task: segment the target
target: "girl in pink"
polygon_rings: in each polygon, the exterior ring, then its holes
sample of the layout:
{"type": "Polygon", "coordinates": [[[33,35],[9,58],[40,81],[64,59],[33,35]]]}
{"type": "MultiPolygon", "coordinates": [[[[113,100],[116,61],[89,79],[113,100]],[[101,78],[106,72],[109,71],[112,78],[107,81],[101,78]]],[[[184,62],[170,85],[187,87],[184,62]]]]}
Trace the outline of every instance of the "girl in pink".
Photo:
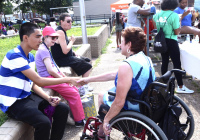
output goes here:
{"type": "MultiPolygon", "coordinates": [[[[40,45],[35,57],[36,66],[38,74],[42,77],[53,78],[65,77],[65,76],[61,71],[60,73],[59,69],[54,61],[50,51],[50,47],[54,45],[59,35],[60,34],[57,34],[53,28],[49,26],[46,26],[43,30],[42,35],[43,33],[43,43],[40,45]]],[[[70,85],[66,83],[61,84],[48,86],[43,87],[52,89],[57,92],[65,99],[68,101],[69,105],[73,115],[76,127],[79,127],[84,126],[84,117],[85,119],[83,108],[78,90],[75,86],[70,85]]]]}

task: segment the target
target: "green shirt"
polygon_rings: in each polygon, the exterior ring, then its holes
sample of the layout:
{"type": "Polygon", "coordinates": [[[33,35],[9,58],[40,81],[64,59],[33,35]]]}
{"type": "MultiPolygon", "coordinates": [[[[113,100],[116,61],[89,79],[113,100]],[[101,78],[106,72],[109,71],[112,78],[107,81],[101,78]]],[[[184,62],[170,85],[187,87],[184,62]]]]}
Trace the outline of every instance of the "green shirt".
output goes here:
{"type": "Polygon", "coordinates": [[[161,10],[160,12],[153,16],[153,20],[156,22],[156,26],[159,33],[160,27],[163,27],[163,30],[165,34],[165,38],[167,38],[177,40],[177,35],[174,34],[174,30],[179,28],[180,27],[179,18],[178,14],[170,10],[166,11],[161,10]],[[169,16],[170,14],[170,18],[169,16]],[[159,21],[158,19],[159,17],[159,21]],[[166,20],[167,18],[167,22],[166,20]],[[159,24],[160,22],[160,26],[159,24]],[[164,25],[165,23],[165,27],[164,25]]]}

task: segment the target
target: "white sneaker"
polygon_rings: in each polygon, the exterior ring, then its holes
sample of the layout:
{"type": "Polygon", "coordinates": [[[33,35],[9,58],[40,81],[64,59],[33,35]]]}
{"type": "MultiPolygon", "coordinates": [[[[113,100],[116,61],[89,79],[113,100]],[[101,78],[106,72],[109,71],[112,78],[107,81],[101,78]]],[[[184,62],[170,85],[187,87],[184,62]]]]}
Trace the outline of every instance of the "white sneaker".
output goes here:
{"type": "Polygon", "coordinates": [[[85,90],[89,91],[89,92],[93,91],[93,87],[87,86],[89,85],[84,85],[85,90]]]}
{"type": "Polygon", "coordinates": [[[182,88],[179,88],[179,85],[176,91],[178,93],[185,93],[189,94],[194,93],[194,91],[189,89],[185,86],[183,84],[182,88]]]}

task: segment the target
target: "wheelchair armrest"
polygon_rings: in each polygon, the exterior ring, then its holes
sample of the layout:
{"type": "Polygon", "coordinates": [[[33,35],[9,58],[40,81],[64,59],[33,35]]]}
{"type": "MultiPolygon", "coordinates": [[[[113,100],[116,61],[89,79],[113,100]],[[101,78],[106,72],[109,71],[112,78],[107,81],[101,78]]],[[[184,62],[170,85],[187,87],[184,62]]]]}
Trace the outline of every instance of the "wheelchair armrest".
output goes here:
{"type": "Polygon", "coordinates": [[[174,73],[172,72],[177,72],[182,74],[186,74],[186,72],[182,70],[178,69],[172,69],[171,72],[174,73]]]}
{"type": "Polygon", "coordinates": [[[157,86],[165,88],[167,88],[167,84],[162,83],[154,81],[155,82],[150,83],[149,88],[147,89],[153,88],[151,87],[157,86]]]}
{"type": "Polygon", "coordinates": [[[112,91],[108,91],[108,93],[109,95],[116,96],[116,92],[112,91]]]}

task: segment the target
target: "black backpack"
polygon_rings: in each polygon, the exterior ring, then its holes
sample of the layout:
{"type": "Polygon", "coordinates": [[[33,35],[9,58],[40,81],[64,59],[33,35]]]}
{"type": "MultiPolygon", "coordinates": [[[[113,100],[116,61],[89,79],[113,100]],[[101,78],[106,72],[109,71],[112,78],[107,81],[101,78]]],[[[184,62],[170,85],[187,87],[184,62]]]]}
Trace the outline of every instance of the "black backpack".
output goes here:
{"type": "Polygon", "coordinates": [[[187,127],[187,124],[181,124],[180,119],[179,121],[180,114],[181,116],[182,111],[181,107],[177,106],[180,104],[178,103],[175,104],[170,106],[165,113],[163,121],[159,123],[159,125],[163,131],[166,135],[169,140],[184,140],[186,137],[187,136],[184,131],[187,127]]]}
{"type": "MultiPolygon", "coordinates": [[[[161,28],[160,29],[158,33],[155,37],[154,42],[154,51],[158,52],[163,53],[167,52],[167,48],[168,50],[165,38],[165,35],[163,31],[163,28],[165,26],[166,22],[165,23],[163,27],[159,27],[161,28]]],[[[167,21],[167,20],[171,15],[173,12],[168,16],[169,17],[165,20],[167,21]]],[[[160,22],[159,21],[159,26],[160,26],[160,22]]],[[[159,20],[159,16],[158,19],[159,20]]]]}

